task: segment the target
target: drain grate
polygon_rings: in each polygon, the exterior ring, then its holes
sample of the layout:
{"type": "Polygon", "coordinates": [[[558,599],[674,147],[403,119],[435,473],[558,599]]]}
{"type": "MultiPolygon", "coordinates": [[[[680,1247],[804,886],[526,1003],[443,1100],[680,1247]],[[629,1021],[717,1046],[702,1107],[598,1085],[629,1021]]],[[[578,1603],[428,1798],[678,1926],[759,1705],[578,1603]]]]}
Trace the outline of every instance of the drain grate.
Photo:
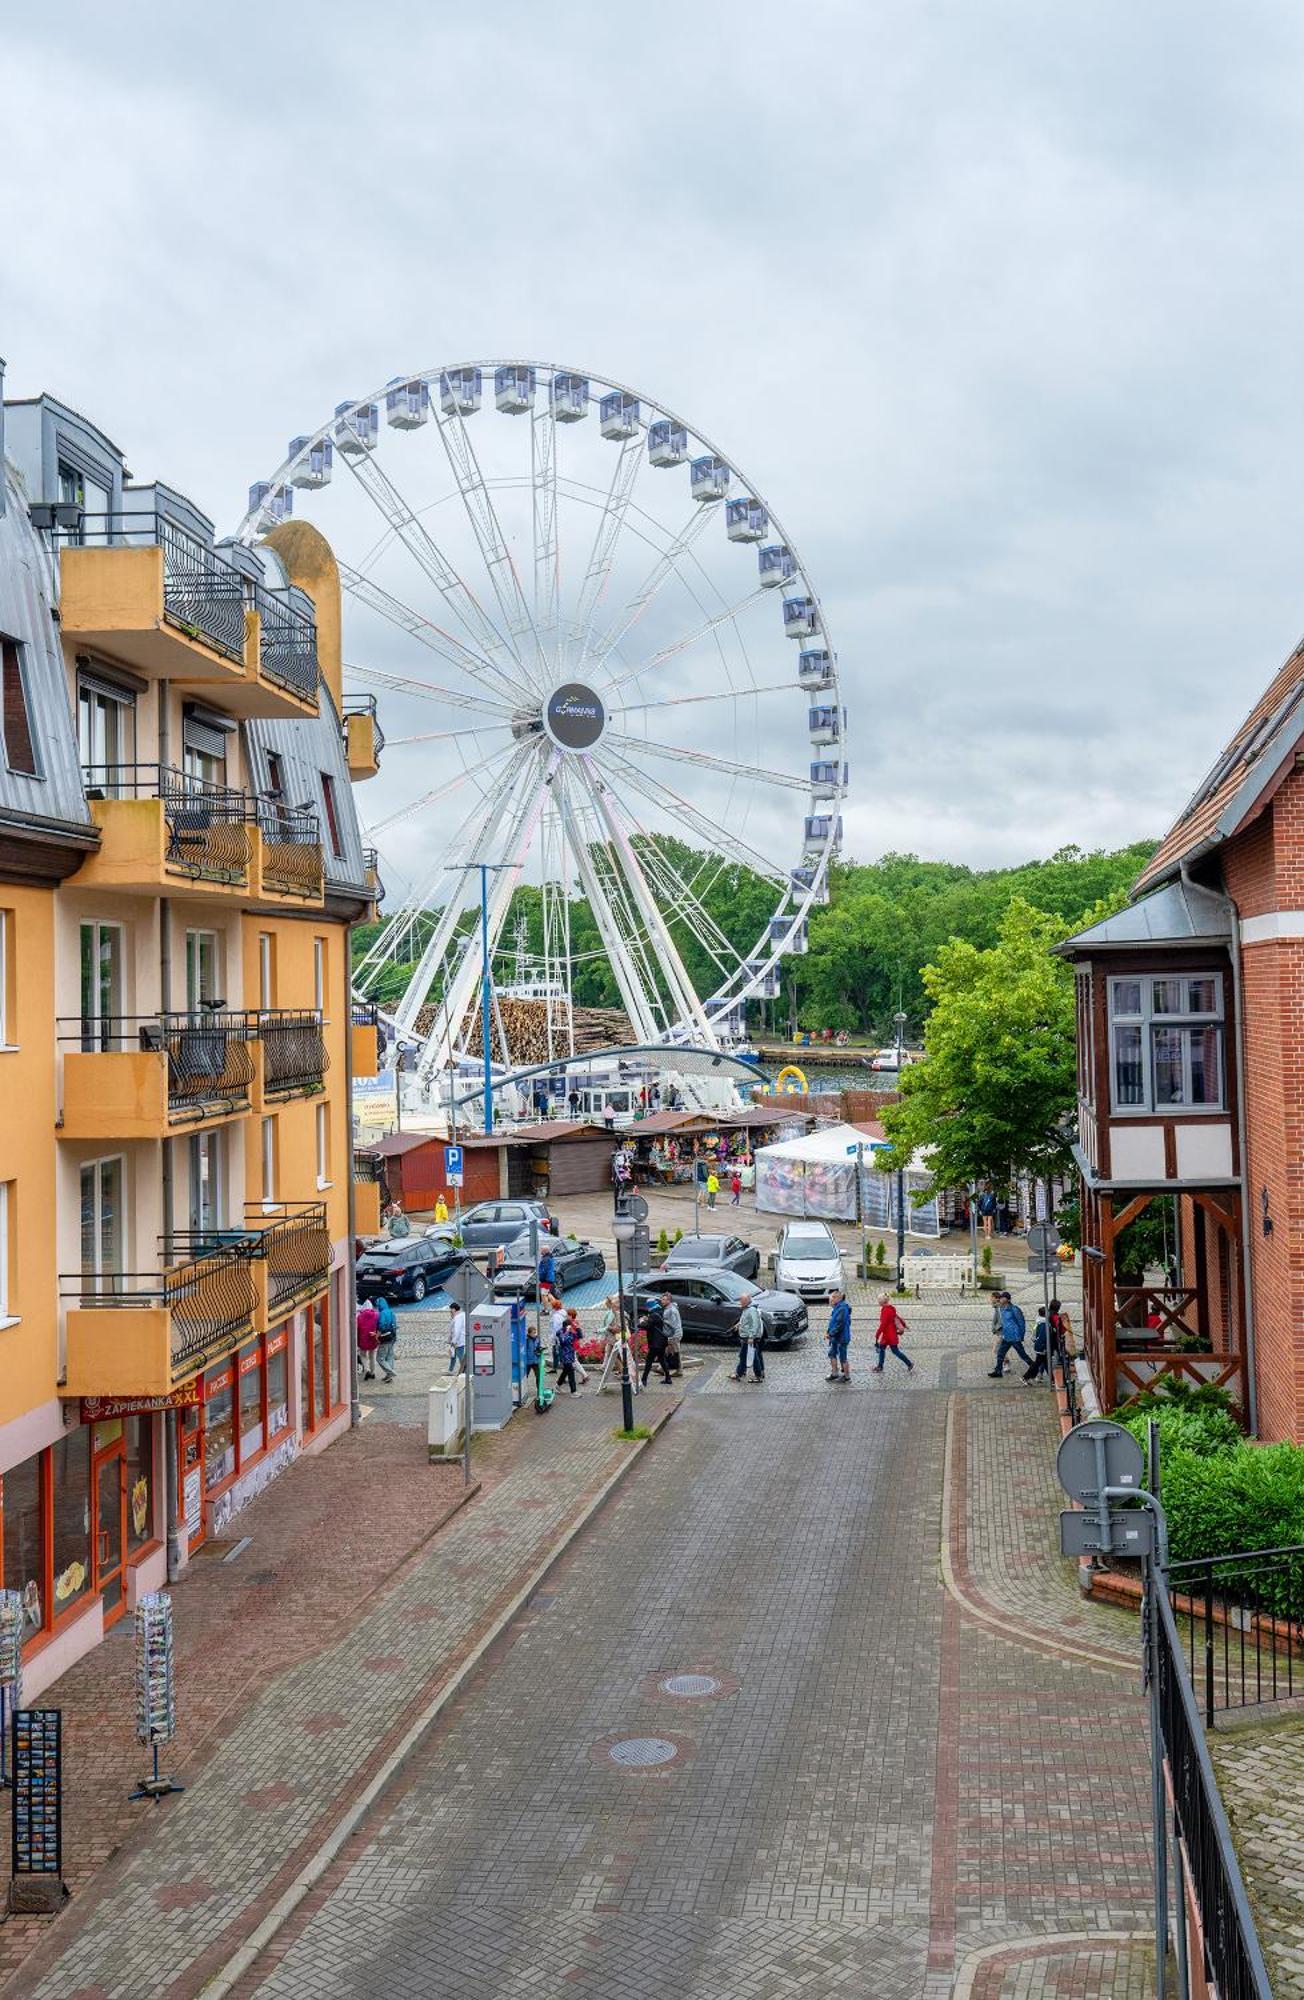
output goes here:
{"type": "Polygon", "coordinates": [[[659,1684],[662,1691],[673,1696],[689,1699],[706,1697],[720,1692],[722,1684],[714,1675],[696,1673],[681,1673],[664,1677],[659,1684]]]}
{"type": "Polygon", "coordinates": [[[610,1746],[608,1754],[613,1762],[627,1768],[649,1768],[673,1761],[678,1755],[677,1745],[663,1738],[653,1737],[641,1737],[621,1740],[610,1746]]]}

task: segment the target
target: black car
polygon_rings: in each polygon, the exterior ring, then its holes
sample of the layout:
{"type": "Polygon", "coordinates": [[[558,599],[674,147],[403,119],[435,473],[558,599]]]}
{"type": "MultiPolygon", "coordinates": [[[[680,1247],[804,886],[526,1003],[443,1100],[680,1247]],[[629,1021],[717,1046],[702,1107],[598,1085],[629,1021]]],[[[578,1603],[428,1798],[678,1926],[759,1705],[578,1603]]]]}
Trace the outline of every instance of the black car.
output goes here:
{"type": "Polygon", "coordinates": [[[685,1235],[670,1248],[662,1267],[668,1269],[690,1266],[715,1270],[730,1270],[745,1278],[754,1280],[758,1277],[760,1266],[760,1250],[738,1237],[718,1234],[685,1235]]]}
{"type": "Polygon", "coordinates": [[[418,1302],[466,1261],[464,1253],[445,1240],[422,1237],[387,1239],[370,1245],[359,1258],[356,1269],[357,1291],[360,1300],[383,1296],[394,1302],[405,1300],[418,1302]]]}
{"type": "MultiPolygon", "coordinates": [[[[805,1337],[809,1323],[807,1308],[800,1298],[792,1294],[759,1288],[732,1272],[701,1267],[685,1269],[660,1269],[643,1275],[638,1282],[639,1301],[670,1295],[679,1308],[685,1339],[735,1341],[743,1298],[750,1296],[762,1315],[768,1345],[777,1347],[805,1337]]],[[[633,1283],[627,1280],[622,1301],[626,1321],[631,1315],[633,1283]]]]}
{"type": "MultiPolygon", "coordinates": [[[[589,1241],[542,1232],[539,1236],[539,1259],[547,1250],[553,1254],[556,1272],[556,1291],[561,1293],[574,1286],[605,1276],[606,1266],[604,1254],[589,1241]]],[[[503,1263],[492,1271],[495,1297],[530,1299],[535,1297],[536,1267],[531,1258],[530,1238],[526,1233],[506,1250],[503,1263]]]]}

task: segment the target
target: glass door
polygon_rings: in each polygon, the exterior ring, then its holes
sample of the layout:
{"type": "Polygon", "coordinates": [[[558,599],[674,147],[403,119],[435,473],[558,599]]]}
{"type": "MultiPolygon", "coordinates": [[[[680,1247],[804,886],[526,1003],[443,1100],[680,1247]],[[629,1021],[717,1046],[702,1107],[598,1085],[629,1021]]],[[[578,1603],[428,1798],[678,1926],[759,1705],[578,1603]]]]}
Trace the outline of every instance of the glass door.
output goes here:
{"type": "Polygon", "coordinates": [[[123,1025],[123,931],[119,924],[86,921],[80,926],[81,1047],[85,1051],[110,1051],[122,1046],[123,1025]]]}
{"type": "Polygon", "coordinates": [[[81,1259],[83,1279],[96,1281],[91,1289],[98,1294],[111,1293],[119,1289],[118,1281],[124,1266],[123,1162],[121,1157],[85,1163],[80,1170],[81,1259]]]}
{"type": "Polygon", "coordinates": [[[126,1512],[123,1443],[120,1435],[106,1451],[96,1454],[93,1465],[93,1490],[95,1499],[94,1586],[100,1594],[106,1628],[125,1611],[125,1566],[126,1512]]]}
{"type": "Polygon", "coordinates": [[[186,930],[186,965],[187,1011],[193,1013],[222,999],[219,933],[207,930],[186,930]]]}

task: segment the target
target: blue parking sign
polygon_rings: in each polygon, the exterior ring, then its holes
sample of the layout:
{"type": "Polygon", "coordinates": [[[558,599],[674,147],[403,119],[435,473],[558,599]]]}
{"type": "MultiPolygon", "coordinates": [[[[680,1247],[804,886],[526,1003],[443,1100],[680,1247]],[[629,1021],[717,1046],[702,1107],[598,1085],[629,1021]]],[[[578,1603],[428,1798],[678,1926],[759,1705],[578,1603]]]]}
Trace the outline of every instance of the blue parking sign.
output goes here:
{"type": "Polygon", "coordinates": [[[444,1164],[446,1184],[451,1187],[461,1187],[463,1178],[463,1147],[451,1144],[444,1147],[444,1164]]]}

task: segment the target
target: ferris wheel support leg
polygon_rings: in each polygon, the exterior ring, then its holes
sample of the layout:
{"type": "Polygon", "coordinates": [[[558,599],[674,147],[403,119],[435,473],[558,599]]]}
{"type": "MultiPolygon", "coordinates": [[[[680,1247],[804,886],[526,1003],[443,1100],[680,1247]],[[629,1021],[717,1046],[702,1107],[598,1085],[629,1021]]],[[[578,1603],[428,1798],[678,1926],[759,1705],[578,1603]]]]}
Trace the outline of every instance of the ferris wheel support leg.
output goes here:
{"type": "Polygon", "coordinates": [[[658,1041],[660,1037],[647,997],[637,976],[604,890],[598,880],[588,846],[578,826],[573,804],[567,792],[562,794],[561,809],[568,842],[584,894],[589,903],[636,1037],[641,1042],[658,1041]]]}

